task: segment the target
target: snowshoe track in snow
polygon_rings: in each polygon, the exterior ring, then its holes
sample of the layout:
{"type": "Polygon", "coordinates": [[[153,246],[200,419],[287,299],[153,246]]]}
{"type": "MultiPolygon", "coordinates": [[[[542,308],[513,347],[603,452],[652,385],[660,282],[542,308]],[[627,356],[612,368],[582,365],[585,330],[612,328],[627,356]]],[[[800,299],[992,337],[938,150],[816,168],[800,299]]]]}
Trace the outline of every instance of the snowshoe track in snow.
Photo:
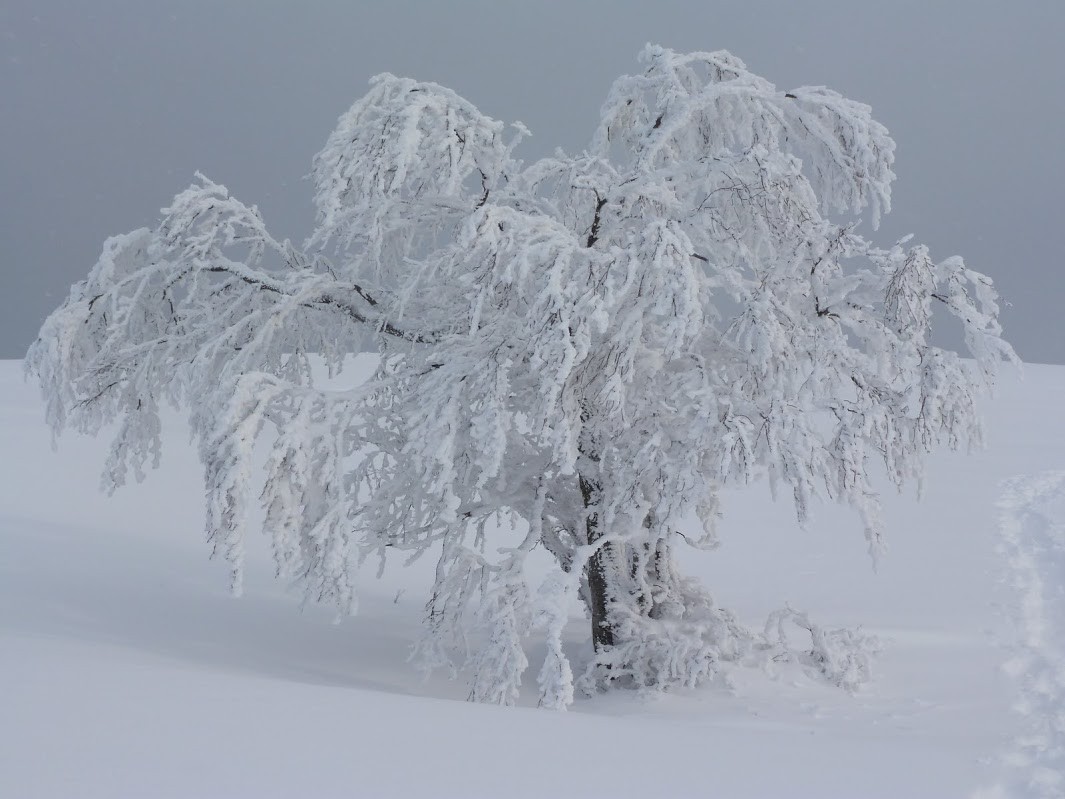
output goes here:
{"type": "Polygon", "coordinates": [[[1003,668],[1017,686],[1018,695],[1014,708],[1023,717],[1022,728],[1005,758],[1017,796],[1052,797],[1065,796],[1065,580],[1065,471],[1054,471],[1019,477],[1006,481],[1000,502],[1001,551],[1005,558],[1007,579],[1016,597],[1011,613],[1019,635],[1003,668]]]}

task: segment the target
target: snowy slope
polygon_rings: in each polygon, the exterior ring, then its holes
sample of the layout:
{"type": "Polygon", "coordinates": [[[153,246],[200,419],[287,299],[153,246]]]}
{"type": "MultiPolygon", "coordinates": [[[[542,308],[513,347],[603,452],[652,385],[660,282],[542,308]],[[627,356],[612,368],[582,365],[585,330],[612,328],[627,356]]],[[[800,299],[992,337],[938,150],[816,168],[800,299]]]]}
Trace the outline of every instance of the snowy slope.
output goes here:
{"type": "MultiPolygon", "coordinates": [[[[330,612],[313,606],[301,612],[292,592],[274,578],[264,541],[250,553],[243,599],[228,597],[224,564],[209,561],[202,537],[202,495],[197,464],[176,418],[167,430],[162,469],[109,499],[95,488],[108,442],[67,436],[53,453],[35,387],[23,383],[19,362],[0,362],[0,669],[0,797],[523,796],[962,797],[1018,774],[1003,771],[1002,755],[1012,751],[1027,722],[1011,710],[1019,688],[1001,668],[1020,635],[1008,625],[1017,581],[1001,551],[997,504],[1000,480],[1065,467],[1065,367],[1028,366],[1023,382],[1007,374],[996,399],[987,404],[988,449],[969,457],[945,454],[932,460],[924,498],[888,496],[889,550],[877,575],[871,571],[857,519],[834,507],[822,507],[810,530],[797,530],[790,509],[759,486],[727,497],[721,551],[687,558],[686,566],[710,584],[720,602],[754,625],[787,602],[829,625],[861,625],[884,642],[873,685],[854,696],[815,683],[799,671],[735,672],[732,684],[647,701],[624,695],[579,700],[569,714],[536,710],[533,690],[518,709],[464,703],[466,684],[437,674],[424,682],[405,660],[420,617],[426,564],[363,581],[360,616],[334,626],[330,612]]],[[[587,622],[574,620],[571,638],[576,646],[587,622]]]]}

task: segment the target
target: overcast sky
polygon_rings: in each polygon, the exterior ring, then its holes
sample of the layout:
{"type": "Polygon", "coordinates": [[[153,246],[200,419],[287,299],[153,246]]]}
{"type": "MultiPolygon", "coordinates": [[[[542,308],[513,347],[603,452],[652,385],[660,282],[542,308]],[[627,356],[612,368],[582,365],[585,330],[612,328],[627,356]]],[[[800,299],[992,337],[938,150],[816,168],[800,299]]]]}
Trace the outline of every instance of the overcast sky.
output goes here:
{"type": "Polygon", "coordinates": [[[523,121],[535,134],[522,149],[526,158],[585,146],[612,78],[638,68],[634,57],[648,40],[679,50],[729,49],[780,88],[823,84],[871,105],[897,141],[894,210],[874,237],[884,245],[911,231],[939,257],[962,253],[971,266],[992,276],[1010,307],[1003,313],[1007,334],[1026,361],[1065,363],[1065,273],[1060,246],[1065,178],[1065,3],[1060,0],[946,0],[678,2],[518,2],[458,0],[447,2],[215,2],[2,0],[0,21],[0,357],[21,357],[44,317],[96,261],[104,237],[155,222],[159,209],[200,170],[248,203],[257,203],[276,236],[303,240],[313,220],[309,185],[301,180],[339,115],[365,91],[368,77],[383,70],[446,84],[498,119],[523,121]]]}

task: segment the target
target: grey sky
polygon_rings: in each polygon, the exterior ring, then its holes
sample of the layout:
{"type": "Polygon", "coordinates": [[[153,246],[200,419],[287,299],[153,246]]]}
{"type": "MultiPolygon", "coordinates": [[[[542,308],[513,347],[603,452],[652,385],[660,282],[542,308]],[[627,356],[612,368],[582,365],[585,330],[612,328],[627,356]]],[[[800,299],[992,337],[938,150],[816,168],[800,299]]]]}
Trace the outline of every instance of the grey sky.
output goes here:
{"type": "Polygon", "coordinates": [[[385,70],[446,84],[498,119],[524,121],[535,133],[521,151],[528,158],[585,145],[612,78],[637,68],[635,56],[647,40],[680,50],[727,48],[780,87],[823,84],[870,105],[898,142],[894,210],[874,237],[885,244],[911,231],[939,257],[961,253],[972,267],[991,275],[1011,306],[1003,314],[1008,336],[1026,361],[1065,363],[1062,311],[1065,281],[1059,242],[1065,178],[1065,4],[1057,0],[941,0],[722,2],[487,2],[163,2],[152,0],[72,2],[4,0],[0,10],[0,357],[21,357],[44,317],[96,260],[104,237],[152,223],[163,205],[201,170],[245,201],[258,204],[274,234],[303,240],[313,219],[309,186],[300,180],[340,114],[364,92],[369,76],[385,70]]]}

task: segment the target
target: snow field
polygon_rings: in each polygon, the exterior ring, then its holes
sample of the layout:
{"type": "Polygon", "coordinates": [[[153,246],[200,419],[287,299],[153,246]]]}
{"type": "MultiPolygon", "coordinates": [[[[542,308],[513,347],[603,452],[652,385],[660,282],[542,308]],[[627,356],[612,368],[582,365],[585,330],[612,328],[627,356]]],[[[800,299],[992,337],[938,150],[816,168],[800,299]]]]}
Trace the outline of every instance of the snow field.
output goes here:
{"type": "MultiPolygon", "coordinates": [[[[861,625],[884,642],[871,685],[854,696],[817,683],[797,668],[733,671],[729,682],[648,701],[626,695],[578,699],[569,714],[535,710],[535,651],[518,709],[467,704],[465,679],[435,673],[425,682],[406,660],[420,620],[431,563],[361,579],[359,616],[335,626],[330,609],[300,606],[289,587],[274,579],[266,540],[251,538],[242,600],[229,598],[225,565],[206,559],[200,470],[180,423],[168,416],[162,469],[110,498],[96,491],[107,442],[67,435],[53,453],[34,386],[22,383],[19,362],[0,363],[0,439],[7,454],[0,471],[0,795],[16,797],[217,796],[506,796],[966,797],[979,787],[1012,779],[1018,796],[1055,795],[1024,784],[1024,760],[1004,764],[999,752],[1036,757],[1023,743],[1060,708],[1056,693],[1022,693],[1032,713],[1015,714],[1017,683],[999,668],[1004,659],[1024,656],[1023,680],[1061,641],[1045,634],[1042,650],[1002,650],[1010,641],[1033,645],[1027,626],[1007,627],[995,604],[1013,607],[1016,585],[1003,584],[996,505],[1002,479],[1060,468],[1065,461],[1065,432],[1056,415],[1065,391],[1065,368],[1029,366],[1023,382],[1007,374],[996,399],[987,403],[988,449],[970,457],[943,455],[931,459],[925,498],[887,495],[888,550],[874,575],[855,516],[835,507],[819,507],[807,532],[796,529],[791,509],[757,486],[727,496],[720,552],[686,556],[682,567],[704,580],[720,602],[753,626],[787,602],[826,625],[861,625]]],[[[1060,613],[1060,586],[1047,569],[1040,571],[1044,615],[1060,613]]],[[[565,642],[577,656],[587,621],[573,618],[565,642]]],[[[1034,563],[1059,565],[1043,549],[1034,563]]]]}

